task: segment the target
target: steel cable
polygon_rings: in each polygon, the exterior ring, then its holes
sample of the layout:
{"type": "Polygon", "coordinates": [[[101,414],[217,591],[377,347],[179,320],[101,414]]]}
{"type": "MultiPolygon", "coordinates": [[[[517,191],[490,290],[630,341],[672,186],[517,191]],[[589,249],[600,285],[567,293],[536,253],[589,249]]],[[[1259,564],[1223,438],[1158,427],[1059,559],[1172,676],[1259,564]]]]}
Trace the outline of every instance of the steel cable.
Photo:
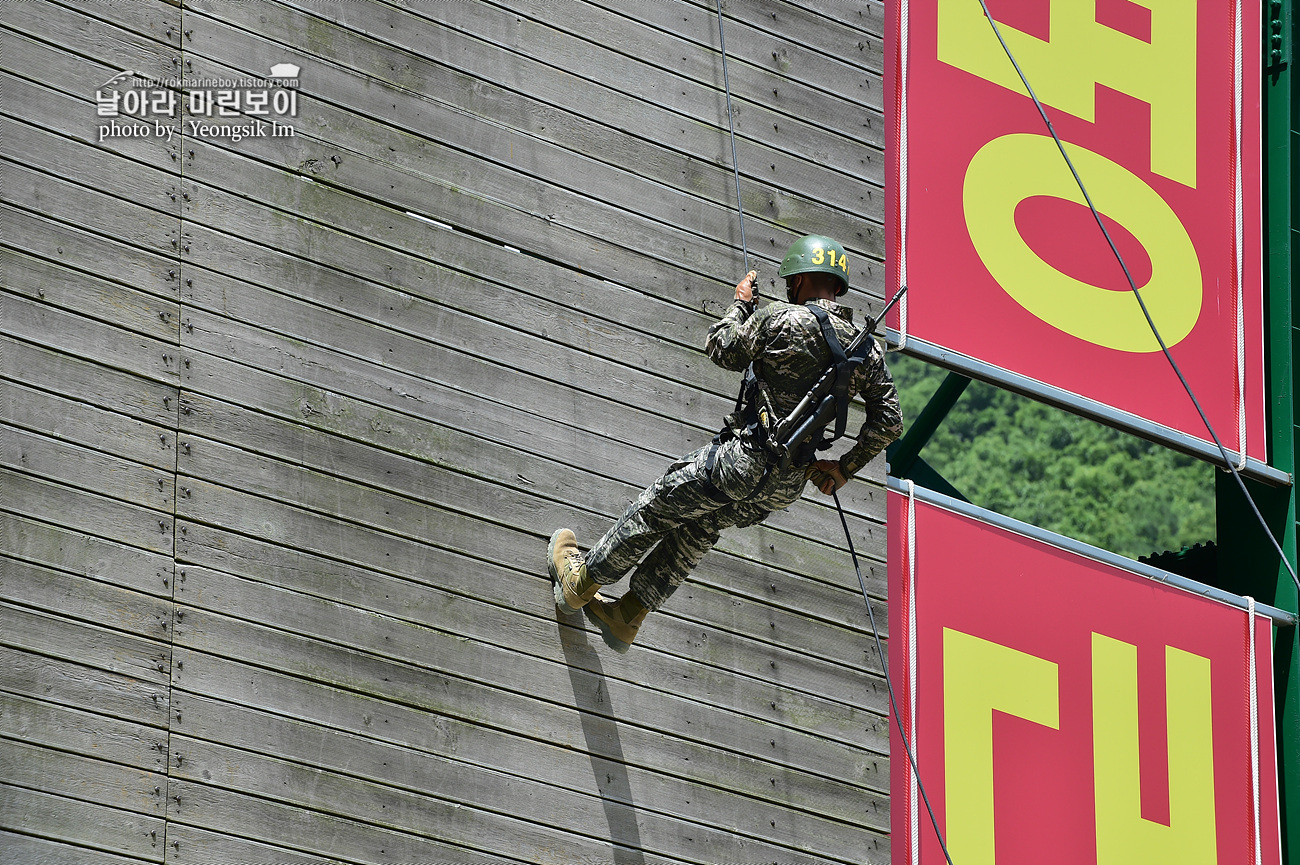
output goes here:
{"type": "MultiPolygon", "coordinates": [[[[737,206],[745,274],[750,270],[745,233],[743,205],[741,199],[740,177],[738,167],[732,103],[730,89],[721,0],[716,0],[718,21],[719,39],[724,79],[724,87],[732,156],[732,163],[735,182],[737,206]]],[[[757,285],[755,284],[755,295],[757,297],[757,285]]]]}

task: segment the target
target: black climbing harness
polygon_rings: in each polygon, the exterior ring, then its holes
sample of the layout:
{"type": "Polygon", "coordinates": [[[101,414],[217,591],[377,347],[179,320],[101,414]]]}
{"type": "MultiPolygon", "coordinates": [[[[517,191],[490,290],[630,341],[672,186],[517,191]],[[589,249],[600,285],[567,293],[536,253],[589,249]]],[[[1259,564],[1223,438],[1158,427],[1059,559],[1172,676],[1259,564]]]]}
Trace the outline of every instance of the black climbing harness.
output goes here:
{"type": "Polygon", "coordinates": [[[869,318],[847,346],[842,345],[826,311],[814,303],[804,305],[817,319],[830,355],[830,364],[813,387],[784,419],[777,420],[770,392],[751,362],[745,370],[733,412],[725,419],[723,428],[713,437],[705,458],[704,484],[708,494],[720,500],[728,500],[712,481],[720,446],[734,438],[740,438],[773,456],[760,483],[764,483],[775,465],[783,471],[791,466],[803,466],[815,461],[817,452],[827,448],[845,434],[851,397],[850,386],[853,373],[871,354],[870,338],[878,324],[907,289],[903,286],[875,319],[869,318]],[[834,419],[834,433],[827,435],[827,429],[834,419]]]}
{"type": "Polygon", "coordinates": [[[812,302],[804,305],[818,320],[821,333],[830,354],[830,364],[810,391],[784,419],[778,420],[769,390],[751,362],[745,369],[734,411],[725,418],[723,428],[715,435],[708,458],[711,471],[717,447],[734,438],[739,438],[756,448],[766,450],[785,469],[792,465],[805,465],[813,461],[816,451],[823,450],[844,433],[847,423],[847,410],[850,399],[849,387],[853,372],[870,354],[870,344],[866,342],[869,327],[860,331],[847,348],[842,345],[825,310],[812,302]],[[836,420],[835,434],[827,438],[825,431],[832,418],[836,420]]]}
{"type": "Polygon", "coordinates": [[[818,452],[828,448],[845,433],[851,396],[850,383],[854,372],[870,356],[872,347],[869,336],[875,325],[865,327],[856,335],[847,348],[842,346],[826,311],[818,305],[810,303],[805,306],[816,316],[830,355],[830,365],[815,385],[790,414],[778,423],[770,439],[784,469],[792,465],[805,465],[814,461],[818,452]],[[826,431],[832,419],[836,422],[833,434],[827,435],[826,431]]]}
{"type": "Polygon", "coordinates": [[[828,314],[819,306],[808,304],[808,308],[817,316],[824,338],[831,353],[831,364],[814,386],[789,415],[777,424],[772,437],[782,461],[782,466],[807,464],[813,460],[817,451],[824,450],[846,432],[848,407],[851,400],[849,388],[853,372],[871,353],[870,338],[878,324],[908,289],[904,284],[875,319],[870,318],[846,348],[842,347],[831,325],[828,314]],[[835,422],[834,434],[827,437],[825,431],[833,417],[835,422]]]}
{"type": "MultiPolygon", "coordinates": [[[[720,448],[731,439],[741,439],[761,449],[770,450],[773,409],[767,387],[757,375],[751,361],[744,373],[734,409],[724,420],[723,428],[711,439],[705,459],[704,486],[707,494],[720,501],[729,502],[730,498],[713,483],[713,475],[720,448]]],[[[760,488],[768,479],[773,465],[770,461],[759,483],[760,488]]]]}

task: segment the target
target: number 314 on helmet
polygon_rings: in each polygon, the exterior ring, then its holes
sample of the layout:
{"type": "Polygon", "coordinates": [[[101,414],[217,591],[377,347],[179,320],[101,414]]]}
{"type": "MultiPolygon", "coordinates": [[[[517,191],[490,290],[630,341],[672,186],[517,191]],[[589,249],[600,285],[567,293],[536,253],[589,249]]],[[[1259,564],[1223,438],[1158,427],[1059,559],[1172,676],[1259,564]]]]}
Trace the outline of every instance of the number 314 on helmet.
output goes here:
{"type": "Polygon", "coordinates": [[[799,273],[812,272],[821,272],[830,274],[838,278],[840,284],[836,292],[837,297],[848,291],[849,262],[842,246],[832,238],[818,235],[806,235],[795,241],[789,248],[780,266],[778,277],[785,278],[799,273]]]}

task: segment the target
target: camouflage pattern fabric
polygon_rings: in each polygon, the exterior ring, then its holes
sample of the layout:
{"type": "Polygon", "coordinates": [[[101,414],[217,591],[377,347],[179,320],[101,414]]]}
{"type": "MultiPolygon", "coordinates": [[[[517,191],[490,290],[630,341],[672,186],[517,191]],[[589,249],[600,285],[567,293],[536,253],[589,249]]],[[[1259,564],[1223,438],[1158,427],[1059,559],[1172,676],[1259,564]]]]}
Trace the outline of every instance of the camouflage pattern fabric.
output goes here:
{"type": "MultiPolygon", "coordinates": [[[[778,459],[754,441],[735,437],[718,445],[711,477],[706,464],[713,445],[707,445],[675,462],[630,504],[623,514],[585,556],[589,576],[604,586],[619,580],[635,566],[629,586],[648,609],[658,611],[727,528],[752,525],[799,499],[806,481],[804,465],[779,469],[778,459]]],[[[815,316],[802,306],[774,301],[755,313],[751,304],[737,301],[710,330],[705,348],[710,358],[725,369],[742,370],[753,360],[779,418],[789,413],[830,364],[830,354],[815,316]]],[[[872,341],[872,354],[855,372],[850,389],[867,401],[867,416],[854,444],[841,460],[843,474],[851,476],[901,433],[902,424],[897,395],[880,347],[872,341]]],[[[841,342],[847,345],[856,332],[849,309],[829,300],[816,301],[828,311],[841,342]]]]}
{"type": "Polygon", "coordinates": [[[678,461],[629,505],[625,512],[585,556],[590,579],[605,586],[617,581],[649,551],[630,579],[631,589],[648,609],[657,611],[714,545],[724,529],[758,523],[772,511],[788,506],[798,499],[805,484],[804,467],[791,467],[779,472],[773,456],[736,438],[720,444],[712,475],[712,488],[704,482],[710,445],[697,450],[678,461]]]}
{"type": "MultiPolygon", "coordinates": [[[[714,363],[726,369],[740,371],[754,360],[757,376],[767,384],[778,417],[785,417],[814,385],[832,360],[814,314],[801,305],[774,301],[751,315],[748,304],[738,301],[710,328],[705,349],[714,363]]],[[[902,420],[897,393],[879,345],[872,338],[870,357],[855,371],[850,385],[851,393],[863,397],[867,413],[854,445],[841,459],[841,469],[846,477],[852,476],[902,433],[902,420]]],[[[852,310],[828,299],[814,301],[827,311],[841,343],[847,346],[857,331],[852,322],[852,310]]]]}

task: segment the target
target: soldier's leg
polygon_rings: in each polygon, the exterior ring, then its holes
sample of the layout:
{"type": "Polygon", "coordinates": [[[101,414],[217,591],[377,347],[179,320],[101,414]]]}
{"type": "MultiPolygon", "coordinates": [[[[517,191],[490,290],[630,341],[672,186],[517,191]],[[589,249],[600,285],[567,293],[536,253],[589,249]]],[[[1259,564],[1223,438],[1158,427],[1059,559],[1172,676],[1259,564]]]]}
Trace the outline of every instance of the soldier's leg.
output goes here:
{"type": "Polygon", "coordinates": [[[730,502],[705,481],[707,448],[697,451],[671,466],[669,470],[636,498],[613,525],[591,548],[585,556],[587,571],[594,582],[604,585],[615,583],[665,536],[685,523],[696,520],[730,502]]]}
{"type": "MultiPolygon", "coordinates": [[[[692,523],[683,524],[666,535],[654,549],[637,567],[630,580],[629,586],[649,611],[657,611],[686,579],[702,558],[719,540],[721,528],[728,527],[711,518],[706,518],[692,523]]],[[[728,509],[709,515],[714,518],[728,509]]]]}
{"type": "Polygon", "coordinates": [[[598,626],[606,643],[620,653],[630,649],[648,613],[659,609],[686,579],[702,558],[718,542],[721,531],[743,520],[749,523],[756,522],[766,515],[750,503],[734,502],[668,531],[653,549],[636,568],[630,580],[629,590],[617,601],[612,601],[599,593],[584,610],[590,620],[598,626]]]}
{"type": "Polygon", "coordinates": [[[666,535],[654,549],[635,570],[630,581],[630,587],[650,611],[657,611],[687,578],[703,557],[719,540],[721,532],[731,527],[752,525],[764,520],[771,511],[756,502],[740,501],[716,510],[698,520],[684,524],[666,535]]]}
{"type": "Polygon", "coordinates": [[[628,591],[619,599],[611,600],[598,592],[592,601],[584,609],[589,619],[600,628],[604,642],[620,653],[628,652],[648,613],[658,609],[685,579],[701,558],[719,539],[720,529],[728,521],[724,515],[732,508],[728,506],[705,515],[695,521],[684,523],[666,533],[633,573],[628,591]]]}
{"type": "Polygon", "coordinates": [[[747,523],[760,519],[757,506],[744,500],[755,494],[769,475],[765,459],[732,440],[717,450],[716,473],[710,473],[707,448],[697,452],[689,464],[676,467],[640,496],[588,554],[587,562],[594,581],[606,585],[620,578],[626,570],[645,557],[633,576],[629,590],[615,602],[599,593],[583,608],[589,619],[599,627],[606,643],[617,651],[626,652],[631,647],[648,612],[659,608],[685,579],[703,556],[717,541],[722,530],[743,520],[747,523]]]}

